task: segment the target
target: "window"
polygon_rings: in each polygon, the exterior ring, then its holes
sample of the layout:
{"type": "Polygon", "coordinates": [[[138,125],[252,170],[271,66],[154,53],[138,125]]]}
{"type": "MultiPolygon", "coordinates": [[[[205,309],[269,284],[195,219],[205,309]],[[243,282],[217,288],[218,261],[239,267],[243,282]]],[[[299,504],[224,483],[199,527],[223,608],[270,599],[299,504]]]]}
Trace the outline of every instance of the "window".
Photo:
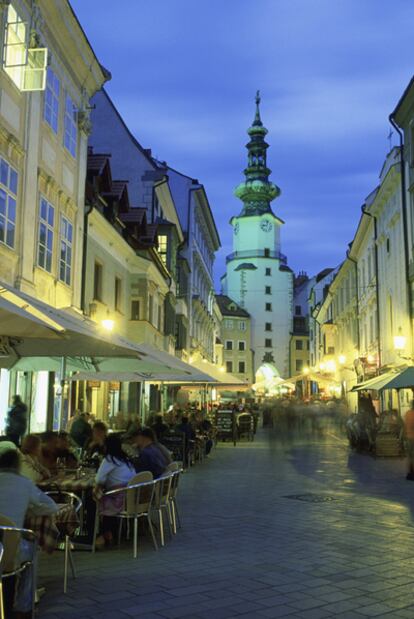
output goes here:
{"type": "Polygon", "coordinates": [[[296,370],[297,372],[301,372],[303,368],[303,360],[296,360],[296,370]]]}
{"type": "Polygon", "coordinates": [[[329,346],[327,351],[328,355],[334,355],[335,353],[335,347],[329,346]]]}
{"type": "Polygon", "coordinates": [[[389,255],[390,252],[390,238],[387,238],[386,243],[386,250],[389,255]]]}
{"type": "Polygon", "coordinates": [[[16,218],[16,201],[18,181],[18,175],[15,169],[10,166],[4,159],[0,158],[0,241],[13,249],[14,245],[16,218]]]}
{"type": "Polygon", "coordinates": [[[246,321],[239,321],[239,325],[238,326],[240,331],[246,331],[246,321]]]}
{"type": "Polygon", "coordinates": [[[246,370],[245,369],[245,362],[243,361],[239,361],[238,364],[238,373],[244,374],[246,370]]]}
{"type": "Polygon", "coordinates": [[[135,321],[140,320],[140,301],[138,300],[132,300],[131,303],[131,320],[135,321]]]}
{"type": "Polygon", "coordinates": [[[306,348],[309,352],[310,348],[310,343],[308,339],[307,342],[307,346],[306,348]]]}
{"type": "Polygon", "coordinates": [[[271,348],[272,346],[272,339],[266,338],[265,341],[265,347],[267,348],[271,348]]]}
{"type": "Polygon", "coordinates": [[[226,329],[232,330],[233,328],[233,320],[227,319],[224,321],[224,325],[226,329]]]}
{"type": "Polygon", "coordinates": [[[56,134],[58,132],[59,122],[59,109],[60,87],[60,83],[59,79],[50,67],[47,70],[47,77],[45,94],[44,105],[44,118],[56,134]]]}
{"type": "Polygon", "coordinates": [[[271,274],[271,268],[269,267],[268,266],[265,270],[265,274],[266,276],[270,276],[271,274]]]}
{"type": "Polygon", "coordinates": [[[270,286],[266,286],[265,289],[265,294],[269,294],[270,296],[271,292],[271,288],[270,286]]]}
{"type": "Polygon", "coordinates": [[[225,350],[229,350],[229,351],[233,350],[233,341],[231,340],[226,340],[225,343],[225,350]]]}
{"type": "Polygon", "coordinates": [[[101,264],[97,262],[95,262],[94,269],[94,300],[102,301],[102,282],[103,268],[101,264]]]}
{"type": "Polygon", "coordinates": [[[228,373],[232,373],[233,371],[233,362],[231,361],[226,361],[226,372],[228,373]]]}
{"type": "Polygon", "coordinates": [[[301,310],[301,306],[300,305],[296,305],[295,308],[295,315],[300,316],[301,316],[302,312],[301,310]]]}
{"type": "Polygon", "coordinates": [[[264,251],[264,256],[266,257],[270,257],[270,250],[269,248],[265,248],[264,251]]]}
{"type": "Polygon", "coordinates": [[[148,312],[148,320],[152,325],[153,321],[153,316],[154,304],[154,300],[152,295],[149,295],[148,312]]]}
{"type": "Polygon", "coordinates": [[[238,343],[238,350],[241,351],[245,351],[246,349],[246,342],[243,340],[239,340],[238,343]]]}
{"type": "Polygon", "coordinates": [[[114,295],[115,299],[115,310],[120,312],[122,308],[122,282],[121,278],[117,277],[115,277],[114,295]]]}
{"type": "Polygon", "coordinates": [[[161,305],[158,305],[157,322],[157,327],[158,331],[161,331],[162,325],[162,309],[161,305]]]}
{"type": "Polygon", "coordinates": [[[163,263],[167,266],[167,259],[168,241],[168,237],[165,235],[159,235],[158,238],[158,252],[163,263]]]}
{"type": "Polygon", "coordinates": [[[65,102],[64,131],[64,145],[65,147],[73,157],[76,157],[77,143],[77,134],[76,113],[76,109],[74,104],[70,96],[66,93],[65,102]]]}
{"type": "Polygon", "coordinates": [[[301,340],[296,340],[296,350],[303,350],[303,341],[301,340]]]}
{"type": "Polygon", "coordinates": [[[73,227],[69,220],[62,215],[60,222],[60,248],[59,271],[59,279],[68,285],[71,283],[71,271],[72,249],[73,227]]]}
{"type": "Polygon", "coordinates": [[[272,311],[272,304],[270,303],[266,303],[265,306],[265,311],[272,311]]]}
{"type": "Polygon", "coordinates": [[[272,323],[266,322],[265,325],[265,330],[268,331],[272,331],[272,323]]]}
{"type": "Polygon", "coordinates": [[[40,204],[39,231],[38,242],[38,265],[50,273],[52,270],[53,241],[54,231],[54,207],[45,199],[41,197],[40,204]]]}

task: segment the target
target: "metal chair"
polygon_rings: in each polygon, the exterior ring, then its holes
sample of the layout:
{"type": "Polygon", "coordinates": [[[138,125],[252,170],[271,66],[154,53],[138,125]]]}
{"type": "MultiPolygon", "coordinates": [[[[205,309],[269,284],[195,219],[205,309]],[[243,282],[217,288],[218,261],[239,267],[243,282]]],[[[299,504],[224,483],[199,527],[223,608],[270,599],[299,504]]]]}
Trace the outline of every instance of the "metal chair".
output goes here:
{"type": "MultiPolygon", "coordinates": [[[[148,523],[149,528],[155,549],[158,550],[158,546],[151,518],[153,508],[155,485],[153,478],[152,473],[148,471],[144,471],[134,476],[126,487],[108,491],[102,496],[109,496],[121,493],[124,493],[124,502],[123,509],[113,517],[120,518],[119,539],[120,542],[122,531],[122,524],[124,520],[128,521],[132,519],[134,524],[133,535],[133,557],[137,559],[138,551],[138,522],[139,518],[146,518],[148,523]]],[[[99,508],[97,507],[94,533],[93,550],[95,550],[95,543],[99,527],[99,508]]]]}
{"type": "Polygon", "coordinates": [[[35,594],[36,590],[35,575],[35,565],[36,561],[37,545],[35,533],[28,529],[20,528],[16,527],[10,519],[0,514],[0,536],[1,540],[0,545],[0,618],[5,619],[5,610],[3,594],[3,579],[14,577],[20,575],[27,569],[31,569],[32,588],[32,595],[31,612],[33,618],[35,611],[35,594]],[[31,542],[31,558],[18,563],[18,551],[21,539],[31,542]]]}
{"type": "Polygon", "coordinates": [[[161,546],[165,545],[163,512],[166,511],[168,518],[167,518],[171,534],[172,534],[172,527],[170,513],[170,499],[169,501],[172,481],[174,474],[167,472],[156,480],[155,479],[154,498],[154,506],[153,511],[157,512],[159,525],[161,546]]]}
{"type": "Polygon", "coordinates": [[[167,471],[171,473],[172,475],[170,490],[168,501],[169,505],[169,512],[172,525],[173,534],[177,534],[177,523],[179,528],[181,528],[181,523],[177,505],[177,498],[178,488],[180,477],[183,471],[183,470],[176,461],[167,466],[167,471]]]}
{"type": "MultiPolygon", "coordinates": [[[[45,493],[57,503],[62,504],[71,505],[76,513],[79,514],[82,508],[82,501],[76,494],[64,491],[57,490],[55,491],[49,491],[45,493]]],[[[67,593],[68,577],[68,568],[69,562],[71,569],[73,578],[76,578],[76,572],[74,564],[71,543],[70,536],[65,533],[63,541],[64,559],[64,593],[67,593]]]]}

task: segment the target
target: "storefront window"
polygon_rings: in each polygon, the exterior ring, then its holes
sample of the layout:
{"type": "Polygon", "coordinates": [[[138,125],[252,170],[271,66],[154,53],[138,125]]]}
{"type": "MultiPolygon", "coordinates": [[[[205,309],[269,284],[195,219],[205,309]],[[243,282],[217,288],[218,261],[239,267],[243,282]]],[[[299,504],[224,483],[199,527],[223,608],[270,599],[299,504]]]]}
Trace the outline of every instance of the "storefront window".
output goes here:
{"type": "Polygon", "coordinates": [[[46,430],[47,424],[48,393],[49,383],[49,373],[46,371],[40,371],[33,374],[32,405],[30,419],[30,432],[42,432],[46,430]]]}

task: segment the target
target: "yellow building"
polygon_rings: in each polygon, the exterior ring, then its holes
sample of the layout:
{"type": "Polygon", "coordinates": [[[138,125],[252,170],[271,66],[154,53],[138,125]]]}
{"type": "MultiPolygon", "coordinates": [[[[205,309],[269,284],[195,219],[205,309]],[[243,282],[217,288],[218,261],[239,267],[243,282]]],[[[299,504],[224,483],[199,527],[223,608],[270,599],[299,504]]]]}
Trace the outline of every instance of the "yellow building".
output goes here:
{"type": "MultiPolygon", "coordinates": [[[[39,0],[36,4],[22,0],[12,0],[12,3],[0,3],[0,29],[4,33],[0,82],[0,280],[55,307],[80,307],[82,260],[84,195],[88,134],[89,130],[88,109],[90,99],[109,77],[98,61],[68,2],[64,0],[39,0]]],[[[50,405],[49,373],[9,373],[3,370],[0,376],[0,411],[5,413],[10,392],[19,392],[32,408],[31,430],[43,430],[53,414],[50,405]]],[[[0,418],[0,432],[4,420],[0,418]]]]}
{"type": "Polygon", "coordinates": [[[216,301],[218,305],[222,316],[221,333],[221,341],[223,345],[223,364],[225,372],[230,374],[242,380],[249,385],[253,383],[253,352],[251,348],[251,318],[247,311],[242,308],[230,298],[225,295],[216,295],[216,301]]]}

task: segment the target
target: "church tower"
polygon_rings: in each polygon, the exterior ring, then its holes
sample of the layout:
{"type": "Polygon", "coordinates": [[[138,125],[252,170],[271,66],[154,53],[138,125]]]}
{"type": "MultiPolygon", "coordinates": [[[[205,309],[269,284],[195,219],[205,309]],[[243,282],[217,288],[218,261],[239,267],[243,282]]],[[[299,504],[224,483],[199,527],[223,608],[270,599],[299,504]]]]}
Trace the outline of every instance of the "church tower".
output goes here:
{"type": "Polygon", "coordinates": [[[287,258],[281,253],[280,238],[280,229],[284,222],[273,213],[270,203],[280,195],[280,189],[268,179],[272,171],[267,166],[267,150],[269,146],[264,139],[268,131],[263,125],[260,114],[260,95],[257,91],[255,117],[252,125],[247,132],[250,138],[246,146],[248,153],[248,163],[244,172],[245,180],[235,188],[235,195],[244,203],[241,212],[230,220],[233,230],[233,252],[226,258],[226,273],[221,279],[223,292],[248,311],[252,319],[252,347],[255,357],[255,373],[265,364],[270,364],[281,377],[289,376],[289,346],[292,328],[293,302],[293,273],[287,265],[287,258]]]}

